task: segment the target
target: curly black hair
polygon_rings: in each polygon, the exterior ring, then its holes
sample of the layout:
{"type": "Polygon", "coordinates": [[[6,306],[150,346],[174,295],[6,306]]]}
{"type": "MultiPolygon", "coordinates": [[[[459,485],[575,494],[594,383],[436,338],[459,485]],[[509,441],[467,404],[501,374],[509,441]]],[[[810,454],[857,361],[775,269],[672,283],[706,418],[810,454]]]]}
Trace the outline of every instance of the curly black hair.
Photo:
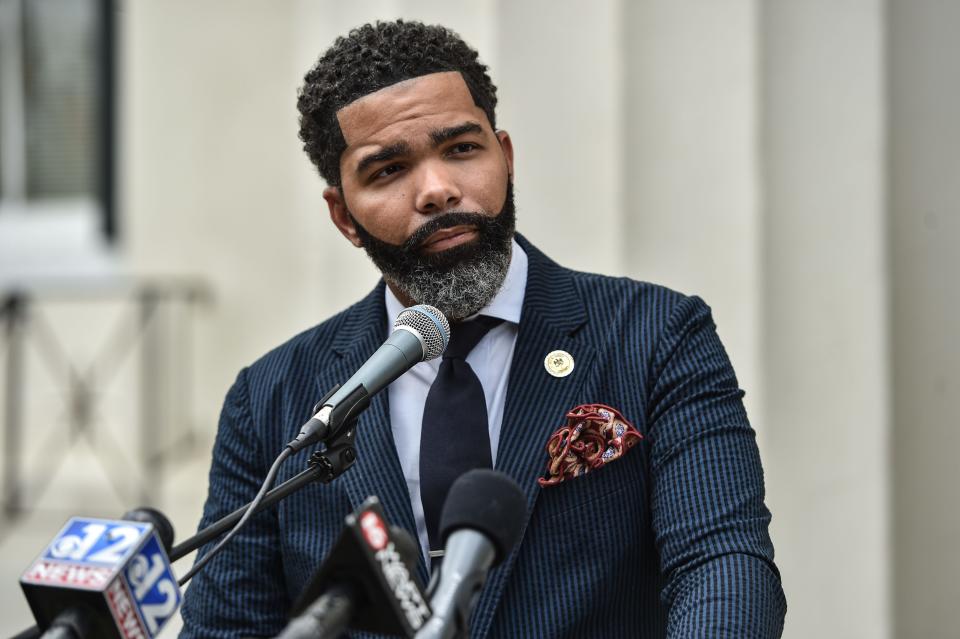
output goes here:
{"type": "Polygon", "coordinates": [[[460,71],[476,105],[484,111],[491,125],[495,130],[496,89],[477,53],[454,32],[441,26],[398,20],[394,22],[377,22],[352,29],[346,37],[339,37],[308,72],[298,95],[297,107],[301,115],[299,136],[309,157],[329,185],[340,186],[339,162],[346,145],[336,114],[341,108],[366,95],[399,82],[437,72],[460,71]]]}

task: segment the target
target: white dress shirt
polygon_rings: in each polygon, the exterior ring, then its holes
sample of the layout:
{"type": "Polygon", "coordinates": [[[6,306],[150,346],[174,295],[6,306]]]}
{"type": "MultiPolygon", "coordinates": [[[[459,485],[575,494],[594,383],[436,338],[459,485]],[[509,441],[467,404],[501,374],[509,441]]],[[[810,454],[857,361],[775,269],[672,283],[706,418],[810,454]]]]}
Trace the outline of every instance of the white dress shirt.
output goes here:
{"type": "MultiPolygon", "coordinates": [[[[489,331],[465,358],[478,377],[484,390],[489,424],[491,457],[495,466],[509,376],[509,371],[517,336],[527,277],[528,258],[514,239],[512,246],[512,257],[502,287],[492,301],[477,313],[505,320],[489,331]]],[[[388,387],[389,412],[396,448],[409,493],[418,535],[424,556],[428,558],[429,544],[421,498],[419,465],[421,428],[425,401],[430,388],[438,373],[441,357],[417,364],[388,387]]],[[[404,307],[391,290],[386,286],[385,300],[388,321],[387,334],[392,333],[394,320],[404,307]]]]}

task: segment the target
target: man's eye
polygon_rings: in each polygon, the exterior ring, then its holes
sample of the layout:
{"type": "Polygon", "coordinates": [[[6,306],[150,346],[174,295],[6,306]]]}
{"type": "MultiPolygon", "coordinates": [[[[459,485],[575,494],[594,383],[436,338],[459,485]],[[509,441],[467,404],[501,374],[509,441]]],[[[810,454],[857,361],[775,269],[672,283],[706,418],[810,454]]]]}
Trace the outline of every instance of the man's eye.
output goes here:
{"type": "Polygon", "coordinates": [[[401,170],[403,168],[399,165],[395,164],[383,168],[374,175],[375,179],[387,177],[401,170]]]}
{"type": "Polygon", "coordinates": [[[466,142],[462,142],[453,146],[451,150],[451,154],[459,154],[466,153],[470,152],[479,148],[477,144],[466,142]]]}

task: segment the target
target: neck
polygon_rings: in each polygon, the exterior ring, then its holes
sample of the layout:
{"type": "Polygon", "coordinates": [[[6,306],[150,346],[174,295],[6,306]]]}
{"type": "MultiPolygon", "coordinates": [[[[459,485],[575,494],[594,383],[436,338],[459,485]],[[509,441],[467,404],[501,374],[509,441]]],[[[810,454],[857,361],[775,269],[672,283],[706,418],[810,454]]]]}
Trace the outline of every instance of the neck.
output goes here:
{"type": "Polygon", "coordinates": [[[409,297],[405,292],[400,289],[391,281],[387,280],[387,285],[404,307],[409,307],[415,305],[417,302],[409,297]]]}

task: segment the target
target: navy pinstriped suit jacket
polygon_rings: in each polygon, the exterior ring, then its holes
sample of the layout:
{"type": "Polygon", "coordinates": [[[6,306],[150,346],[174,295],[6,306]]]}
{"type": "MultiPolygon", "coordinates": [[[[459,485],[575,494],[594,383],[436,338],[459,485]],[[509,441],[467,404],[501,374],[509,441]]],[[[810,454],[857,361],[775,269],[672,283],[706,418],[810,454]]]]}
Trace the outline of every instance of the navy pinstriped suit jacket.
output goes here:
{"type": "MultiPolygon", "coordinates": [[[[488,637],[780,637],[786,606],[768,532],[761,463],[735,377],[704,302],[654,285],[564,270],[518,235],[529,258],[528,280],[506,401],[497,466],[520,484],[528,498],[528,519],[520,546],[488,578],[470,624],[473,638],[488,637]],[[584,476],[541,490],[536,481],[546,468],[545,444],[571,407],[585,402],[610,404],[632,421],[645,438],[621,459],[584,476]],[[573,354],[576,369],[564,379],[548,376],[542,364],[547,353],[559,348],[573,354]]],[[[386,395],[381,393],[360,418],[356,466],[329,485],[313,485],[286,499],[277,509],[259,515],[193,581],[186,594],[183,638],[273,636],[285,625],[288,609],[337,538],[344,516],[371,494],[381,497],[388,519],[416,534],[409,499],[391,432],[386,395]]],[[[272,460],[307,418],[313,403],[334,384],[346,380],[386,338],[383,283],[355,305],[273,351],[240,373],[226,399],[217,436],[202,527],[252,499],[272,460]]],[[[285,464],[280,481],[306,467],[306,450],[285,464]]],[[[421,557],[417,573],[425,582],[428,575],[421,557]]]]}

